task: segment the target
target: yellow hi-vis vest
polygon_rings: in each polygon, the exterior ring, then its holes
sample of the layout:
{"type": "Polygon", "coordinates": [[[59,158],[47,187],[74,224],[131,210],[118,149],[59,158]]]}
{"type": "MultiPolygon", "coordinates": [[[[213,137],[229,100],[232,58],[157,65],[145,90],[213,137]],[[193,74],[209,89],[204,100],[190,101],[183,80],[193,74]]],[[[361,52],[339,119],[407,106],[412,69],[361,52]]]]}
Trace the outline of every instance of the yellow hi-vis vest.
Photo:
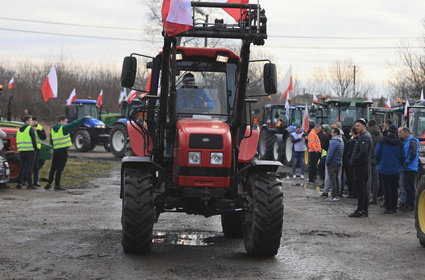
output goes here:
{"type": "Polygon", "coordinates": [[[64,148],[72,146],[72,143],[70,135],[64,135],[63,132],[63,126],[61,126],[57,132],[54,132],[53,127],[51,130],[51,137],[53,145],[53,149],[57,149],[64,148]]]}
{"type": "Polygon", "coordinates": [[[32,141],[32,139],[30,135],[30,131],[32,128],[31,126],[27,126],[23,132],[22,133],[19,129],[16,136],[17,148],[19,152],[26,151],[35,151],[32,141]]]}
{"type": "MultiPolygon", "coordinates": [[[[41,140],[38,135],[37,132],[35,133],[36,139],[37,149],[39,149],[40,151],[41,147],[41,140]]],[[[39,124],[38,123],[36,129],[41,131],[44,128],[39,124]]]]}

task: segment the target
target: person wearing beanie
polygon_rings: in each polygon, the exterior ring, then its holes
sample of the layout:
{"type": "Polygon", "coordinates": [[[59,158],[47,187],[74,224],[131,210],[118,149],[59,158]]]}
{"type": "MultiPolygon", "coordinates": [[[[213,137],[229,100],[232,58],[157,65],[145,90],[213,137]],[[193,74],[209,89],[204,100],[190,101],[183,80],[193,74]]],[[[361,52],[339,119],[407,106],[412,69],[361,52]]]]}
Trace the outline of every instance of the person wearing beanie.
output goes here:
{"type": "Polygon", "coordinates": [[[355,122],[355,128],[358,133],[358,137],[354,147],[350,162],[352,169],[354,177],[355,187],[358,194],[358,204],[357,209],[348,217],[357,218],[368,217],[368,213],[369,195],[367,191],[367,185],[369,169],[370,155],[372,151],[372,140],[369,132],[366,130],[367,120],[362,118],[355,122]]]}

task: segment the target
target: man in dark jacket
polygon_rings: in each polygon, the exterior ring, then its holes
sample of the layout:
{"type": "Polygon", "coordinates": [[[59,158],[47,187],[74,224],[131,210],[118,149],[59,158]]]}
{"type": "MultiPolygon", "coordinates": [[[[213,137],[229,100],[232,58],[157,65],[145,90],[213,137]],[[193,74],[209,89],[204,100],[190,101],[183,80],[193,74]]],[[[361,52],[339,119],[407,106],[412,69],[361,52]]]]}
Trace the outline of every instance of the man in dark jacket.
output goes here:
{"type": "Polygon", "coordinates": [[[370,120],[369,122],[369,126],[366,130],[370,133],[372,140],[372,153],[370,163],[370,176],[368,182],[368,193],[369,195],[371,190],[372,192],[372,198],[370,202],[372,204],[377,204],[377,199],[379,191],[379,178],[378,174],[376,170],[376,161],[374,156],[374,152],[378,143],[380,142],[382,138],[382,134],[380,128],[376,125],[376,121],[374,120],[370,120]]]}
{"type": "Polygon", "coordinates": [[[357,192],[355,187],[353,171],[350,164],[351,157],[354,149],[355,143],[356,145],[358,135],[356,130],[354,126],[351,129],[351,137],[349,141],[347,143],[347,148],[346,148],[344,161],[345,161],[344,165],[345,171],[347,175],[347,185],[349,196],[349,198],[357,198],[357,192]]]}
{"type": "Polygon", "coordinates": [[[367,184],[369,168],[370,156],[372,149],[372,140],[369,132],[366,130],[367,120],[362,118],[355,122],[355,128],[359,135],[352,154],[350,162],[353,171],[354,177],[354,182],[355,182],[358,194],[358,207],[349,217],[357,218],[364,217],[368,217],[368,204],[369,202],[367,190],[367,184]]]}
{"type": "Polygon", "coordinates": [[[378,171],[381,175],[384,188],[384,193],[385,209],[384,214],[391,214],[396,212],[398,197],[398,189],[399,175],[402,170],[403,158],[403,143],[397,135],[397,126],[392,125],[387,129],[388,133],[377,145],[375,152],[375,157],[378,171]]]}
{"type": "Polygon", "coordinates": [[[329,179],[332,191],[332,196],[327,200],[334,201],[338,201],[340,198],[340,187],[339,172],[341,168],[342,164],[342,160],[344,148],[344,143],[342,139],[342,135],[340,135],[340,130],[337,128],[333,128],[331,132],[332,139],[330,141],[329,148],[326,160],[326,164],[328,172],[329,179]]]}

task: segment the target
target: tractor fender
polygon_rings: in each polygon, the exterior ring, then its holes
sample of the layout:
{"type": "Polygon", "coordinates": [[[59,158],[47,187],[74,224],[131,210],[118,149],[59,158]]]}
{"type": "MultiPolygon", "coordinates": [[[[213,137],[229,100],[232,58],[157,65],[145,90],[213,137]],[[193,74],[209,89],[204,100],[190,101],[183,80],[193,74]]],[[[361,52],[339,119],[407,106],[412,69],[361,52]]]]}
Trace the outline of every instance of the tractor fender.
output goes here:
{"type": "Polygon", "coordinates": [[[124,156],[122,160],[121,169],[120,190],[120,198],[122,198],[123,188],[123,177],[124,171],[123,173],[124,168],[131,167],[135,168],[152,169],[158,169],[158,165],[154,163],[150,157],[136,156],[124,156]]]}
{"type": "Polygon", "coordinates": [[[278,168],[283,166],[284,165],[280,162],[279,161],[263,160],[254,159],[251,163],[240,171],[241,172],[252,169],[258,170],[260,169],[264,171],[271,172],[277,172],[278,168]]]}
{"type": "Polygon", "coordinates": [[[257,128],[252,128],[252,130],[250,126],[247,126],[244,137],[241,142],[240,144],[238,158],[238,162],[245,163],[249,162],[255,157],[259,140],[260,132],[261,131],[257,128]]]}
{"type": "Polygon", "coordinates": [[[122,119],[118,119],[114,124],[115,125],[122,125],[126,126],[128,121],[128,119],[126,118],[120,118],[122,119]]]}

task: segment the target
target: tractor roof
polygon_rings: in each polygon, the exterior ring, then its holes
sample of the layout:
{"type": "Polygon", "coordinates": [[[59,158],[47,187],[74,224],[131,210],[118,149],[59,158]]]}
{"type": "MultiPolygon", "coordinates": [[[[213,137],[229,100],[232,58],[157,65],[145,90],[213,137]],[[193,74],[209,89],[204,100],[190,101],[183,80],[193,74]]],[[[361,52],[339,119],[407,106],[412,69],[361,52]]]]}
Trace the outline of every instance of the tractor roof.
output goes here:
{"type": "Polygon", "coordinates": [[[74,102],[71,103],[76,103],[91,104],[97,104],[97,101],[96,100],[82,99],[78,99],[74,102]]]}
{"type": "MultiPolygon", "coordinates": [[[[177,48],[176,46],[177,52],[182,53],[183,57],[196,56],[198,56],[216,58],[218,53],[226,53],[229,57],[229,59],[239,59],[239,56],[232,51],[227,49],[221,48],[204,48],[186,47],[182,47],[178,46],[177,48]]],[[[162,56],[162,51],[158,54],[162,56]]]]}
{"type": "Polygon", "coordinates": [[[374,103],[370,101],[361,100],[337,99],[328,99],[324,101],[326,102],[324,103],[335,103],[350,104],[355,103],[353,104],[360,105],[370,105],[374,103]]]}

